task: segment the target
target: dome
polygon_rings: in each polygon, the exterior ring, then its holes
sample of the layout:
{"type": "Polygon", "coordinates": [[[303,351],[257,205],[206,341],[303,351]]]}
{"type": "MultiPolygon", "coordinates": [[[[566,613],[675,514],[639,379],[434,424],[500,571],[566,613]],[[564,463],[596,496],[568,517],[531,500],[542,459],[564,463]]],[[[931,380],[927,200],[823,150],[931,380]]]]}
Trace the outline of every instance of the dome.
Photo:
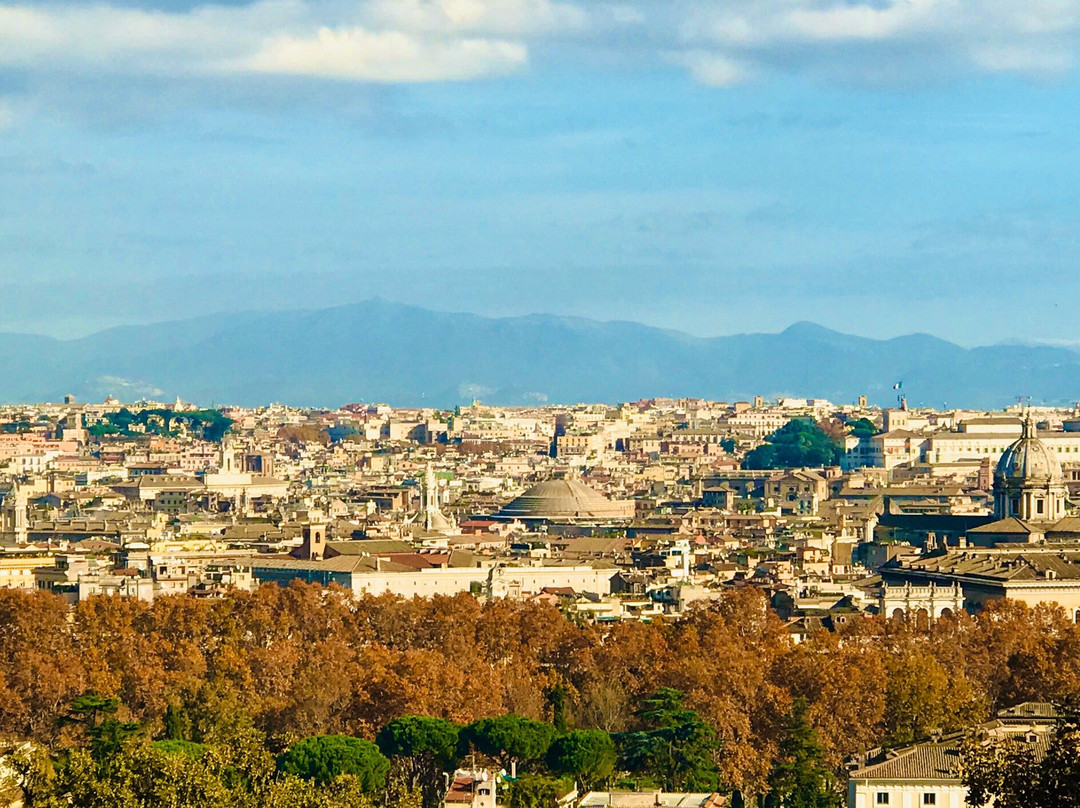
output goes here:
{"type": "Polygon", "coordinates": [[[1061,478],[1060,466],[1052,450],[1045,445],[1037,436],[1033,420],[1029,415],[1024,421],[1022,437],[1007,448],[998,462],[995,473],[995,479],[1003,482],[1029,480],[1045,480],[1056,481],[1061,478]]]}
{"type": "Polygon", "coordinates": [[[537,483],[498,511],[498,516],[506,518],[533,519],[605,518],[610,519],[624,519],[632,516],[633,503],[613,501],[585,485],[573,480],[558,479],[537,483]]]}

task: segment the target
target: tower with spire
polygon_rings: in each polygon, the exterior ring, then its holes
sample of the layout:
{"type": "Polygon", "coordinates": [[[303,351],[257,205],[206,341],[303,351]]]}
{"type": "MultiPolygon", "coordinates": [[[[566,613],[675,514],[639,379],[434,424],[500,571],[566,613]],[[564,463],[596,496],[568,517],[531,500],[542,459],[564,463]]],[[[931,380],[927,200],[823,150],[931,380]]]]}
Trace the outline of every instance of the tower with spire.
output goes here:
{"type": "Polygon", "coordinates": [[[455,526],[453,522],[440,512],[439,502],[438,485],[432,464],[429,462],[426,466],[421,492],[420,510],[411,522],[425,534],[438,534],[447,535],[455,532],[455,526]]]}

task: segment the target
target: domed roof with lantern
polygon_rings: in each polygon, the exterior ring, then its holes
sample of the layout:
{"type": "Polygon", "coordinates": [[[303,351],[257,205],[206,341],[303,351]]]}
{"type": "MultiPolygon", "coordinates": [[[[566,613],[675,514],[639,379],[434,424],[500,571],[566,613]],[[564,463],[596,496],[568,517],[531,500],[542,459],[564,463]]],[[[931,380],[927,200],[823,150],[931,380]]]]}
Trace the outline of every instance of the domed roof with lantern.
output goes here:
{"type": "Polygon", "coordinates": [[[1038,438],[1033,416],[1027,412],[1023,422],[1023,429],[1021,437],[1007,448],[998,462],[994,476],[997,482],[1043,481],[1058,482],[1061,478],[1061,469],[1054,452],[1038,438]]]}

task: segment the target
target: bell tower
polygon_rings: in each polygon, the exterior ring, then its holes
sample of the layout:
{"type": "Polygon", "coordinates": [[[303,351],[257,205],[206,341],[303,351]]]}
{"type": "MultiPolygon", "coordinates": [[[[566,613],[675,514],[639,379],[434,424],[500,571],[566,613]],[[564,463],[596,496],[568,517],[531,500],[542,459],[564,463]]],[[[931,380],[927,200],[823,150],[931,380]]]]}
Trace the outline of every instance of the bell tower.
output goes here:
{"type": "Polygon", "coordinates": [[[305,525],[303,529],[303,540],[299,550],[300,558],[306,560],[321,560],[325,557],[327,525],[313,522],[305,525]]]}

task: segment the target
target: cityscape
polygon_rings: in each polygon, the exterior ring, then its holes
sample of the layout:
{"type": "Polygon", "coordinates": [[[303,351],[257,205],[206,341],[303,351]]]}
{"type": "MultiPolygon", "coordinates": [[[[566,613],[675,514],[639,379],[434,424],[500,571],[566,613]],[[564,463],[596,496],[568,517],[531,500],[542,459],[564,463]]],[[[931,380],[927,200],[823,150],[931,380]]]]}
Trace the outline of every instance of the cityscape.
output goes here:
{"type": "Polygon", "coordinates": [[[1080,0],[0,0],[0,808],[1080,808],[1080,0]]]}
{"type": "Polygon", "coordinates": [[[196,801],[244,797],[266,805],[577,805],[586,806],[771,804],[779,790],[852,805],[970,804],[973,790],[1007,795],[1000,756],[1031,749],[1030,767],[1049,754],[1080,677],[1080,524],[1070,505],[1080,493],[1080,409],[1018,404],[996,411],[909,408],[900,381],[894,407],[793,398],[722,401],[654,398],[609,405],[503,407],[474,403],[444,410],[357,403],[330,409],[219,406],[157,401],[8,405],[0,409],[0,459],[6,481],[0,505],[0,614],[3,618],[4,733],[30,741],[7,762],[29,806],[61,793],[138,793],[140,778],[196,801]],[[43,780],[44,749],[77,741],[76,726],[90,740],[83,771],[71,760],[43,780]],[[228,784],[227,768],[238,767],[251,782],[228,784]],[[105,766],[103,755],[123,759],[123,774],[105,766]],[[193,759],[204,780],[188,783],[193,759]]]}

